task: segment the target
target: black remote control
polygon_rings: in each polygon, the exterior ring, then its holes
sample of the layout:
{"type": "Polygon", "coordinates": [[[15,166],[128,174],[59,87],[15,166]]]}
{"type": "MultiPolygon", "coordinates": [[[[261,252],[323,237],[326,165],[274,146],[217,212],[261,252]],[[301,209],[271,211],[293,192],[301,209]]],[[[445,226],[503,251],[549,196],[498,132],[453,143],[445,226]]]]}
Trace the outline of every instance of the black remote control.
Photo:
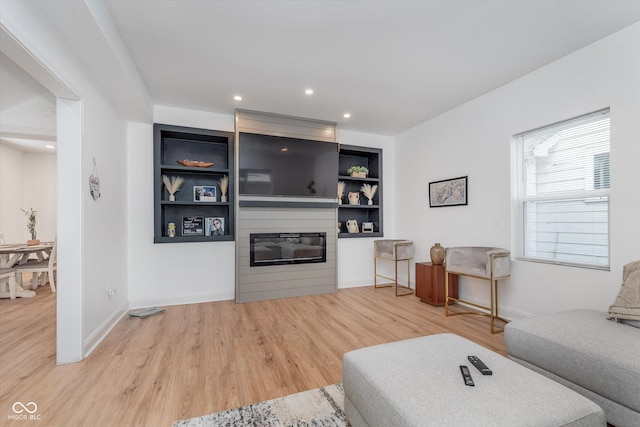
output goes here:
{"type": "Polygon", "coordinates": [[[468,360],[484,375],[492,375],[492,371],[476,356],[468,356],[468,360]]]}
{"type": "Polygon", "coordinates": [[[466,386],[473,386],[475,385],[473,381],[470,373],[468,367],[464,365],[460,365],[460,369],[466,386]]]}

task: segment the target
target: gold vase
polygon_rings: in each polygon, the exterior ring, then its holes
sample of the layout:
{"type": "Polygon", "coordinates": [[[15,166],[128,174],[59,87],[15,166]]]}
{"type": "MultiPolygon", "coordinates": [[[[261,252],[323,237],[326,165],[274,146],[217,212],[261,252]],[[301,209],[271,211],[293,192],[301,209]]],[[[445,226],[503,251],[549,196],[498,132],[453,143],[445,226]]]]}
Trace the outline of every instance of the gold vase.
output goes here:
{"type": "Polygon", "coordinates": [[[440,245],[441,244],[436,242],[434,246],[430,248],[430,257],[433,265],[441,265],[444,263],[445,255],[445,248],[440,245]]]}

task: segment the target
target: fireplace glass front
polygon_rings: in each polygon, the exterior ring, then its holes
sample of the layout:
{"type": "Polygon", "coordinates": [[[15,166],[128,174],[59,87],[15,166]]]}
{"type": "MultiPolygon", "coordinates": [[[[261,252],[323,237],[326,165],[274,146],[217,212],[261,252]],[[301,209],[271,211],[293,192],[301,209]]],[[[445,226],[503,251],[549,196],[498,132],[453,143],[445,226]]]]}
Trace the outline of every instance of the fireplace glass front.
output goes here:
{"type": "Polygon", "coordinates": [[[250,266],[257,266],[312,263],[326,262],[326,233],[314,233],[264,233],[250,234],[250,266]]]}

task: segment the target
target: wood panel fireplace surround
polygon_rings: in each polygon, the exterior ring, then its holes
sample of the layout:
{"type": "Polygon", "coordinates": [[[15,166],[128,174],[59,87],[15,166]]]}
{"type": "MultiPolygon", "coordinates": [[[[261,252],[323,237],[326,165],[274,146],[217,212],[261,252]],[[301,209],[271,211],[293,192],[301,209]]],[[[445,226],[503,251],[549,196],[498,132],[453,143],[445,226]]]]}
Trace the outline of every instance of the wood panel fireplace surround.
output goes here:
{"type": "Polygon", "coordinates": [[[236,230],[236,301],[240,303],[333,292],[337,291],[337,225],[338,221],[336,191],[338,175],[338,148],[335,123],[310,120],[241,110],[236,112],[236,168],[238,172],[236,230]],[[315,168],[321,175],[310,175],[309,168],[315,168]],[[287,156],[288,161],[283,163],[279,156],[287,156]],[[253,151],[247,154],[246,148],[251,146],[253,151]],[[281,148],[272,144],[283,143],[281,148]],[[330,148],[335,143],[335,152],[330,148]],[[289,174],[283,182],[285,172],[289,174]],[[262,148],[261,144],[272,146],[262,148]]]}

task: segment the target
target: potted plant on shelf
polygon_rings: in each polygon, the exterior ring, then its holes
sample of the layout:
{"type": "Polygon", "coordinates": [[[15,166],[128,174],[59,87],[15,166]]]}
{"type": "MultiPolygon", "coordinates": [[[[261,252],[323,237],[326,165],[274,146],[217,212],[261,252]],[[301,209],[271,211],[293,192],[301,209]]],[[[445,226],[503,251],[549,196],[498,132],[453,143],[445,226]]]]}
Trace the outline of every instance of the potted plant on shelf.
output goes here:
{"type": "Polygon", "coordinates": [[[28,240],[27,243],[30,246],[37,245],[41,242],[37,240],[36,225],[36,217],[37,211],[35,211],[31,207],[29,211],[21,209],[25,214],[28,218],[27,227],[31,235],[31,240],[28,240]]]}
{"type": "Polygon", "coordinates": [[[366,178],[369,171],[367,167],[361,166],[351,166],[347,171],[348,174],[353,177],[360,178],[366,178]]]}
{"type": "Polygon", "coordinates": [[[162,179],[165,186],[170,195],[169,197],[169,201],[175,201],[175,192],[179,191],[184,181],[183,177],[173,176],[170,178],[163,174],[162,179]]]}

